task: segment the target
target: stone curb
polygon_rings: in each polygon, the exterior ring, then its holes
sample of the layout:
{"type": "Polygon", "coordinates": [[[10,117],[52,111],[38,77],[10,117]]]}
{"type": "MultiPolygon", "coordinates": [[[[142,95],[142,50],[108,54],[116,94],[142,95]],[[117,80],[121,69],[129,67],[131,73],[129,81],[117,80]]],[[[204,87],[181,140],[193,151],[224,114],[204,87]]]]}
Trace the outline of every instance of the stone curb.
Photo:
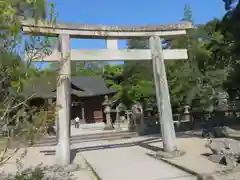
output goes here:
{"type": "Polygon", "coordinates": [[[174,166],[174,167],[186,172],[190,174],[198,177],[199,176],[201,175],[195,171],[194,171],[190,169],[176,164],[172,162],[165,158],[159,157],[158,157],[154,155],[155,156],[151,156],[158,160],[160,160],[172,166],[174,166]]]}
{"type": "Polygon", "coordinates": [[[85,162],[89,168],[90,168],[94,175],[96,179],[97,180],[102,180],[102,178],[100,178],[100,177],[94,168],[90,165],[88,161],[83,157],[85,161],[85,162]]]}

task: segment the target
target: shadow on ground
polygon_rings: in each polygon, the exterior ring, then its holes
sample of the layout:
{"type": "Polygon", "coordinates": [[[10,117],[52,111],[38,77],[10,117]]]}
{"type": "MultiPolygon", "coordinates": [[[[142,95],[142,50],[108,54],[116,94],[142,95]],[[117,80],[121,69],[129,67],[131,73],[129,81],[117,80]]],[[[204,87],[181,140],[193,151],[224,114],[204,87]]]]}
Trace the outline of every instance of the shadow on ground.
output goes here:
{"type": "MultiPolygon", "coordinates": [[[[162,148],[151,145],[153,143],[162,142],[162,141],[159,136],[159,134],[154,134],[156,135],[149,135],[144,137],[148,137],[147,139],[133,142],[124,143],[112,144],[100,145],[94,146],[90,146],[79,148],[71,149],[71,162],[73,161],[77,153],[82,152],[93,151],[106,149],[123,148],[137,146],[147,149],[148,149],[155,152],[164,150],[162,148]]],[[[193,133],[187,132],[182,132],[180,133],[176,133],[178,137],[186,138],[199,137],[198,133],[192,132],[193,133]]],[[[48,155],[55,155],[55,150],[48,150],[44,151],[39,151],[47,156],[48,155]]]]}

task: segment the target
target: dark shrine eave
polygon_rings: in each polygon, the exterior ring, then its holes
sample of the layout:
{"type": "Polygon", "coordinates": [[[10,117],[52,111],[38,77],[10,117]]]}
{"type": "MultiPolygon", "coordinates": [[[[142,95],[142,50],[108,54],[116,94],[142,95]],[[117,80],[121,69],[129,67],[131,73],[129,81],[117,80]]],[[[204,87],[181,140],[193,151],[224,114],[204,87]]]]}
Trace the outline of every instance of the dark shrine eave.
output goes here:
{"type": "MultiPolygon", "coordinates": [[[[96,93],[88,92],[83,91],[85,92],[74,90],[72,88],[71,94],[76,96],[80,98],[83,97],[92,97],[96,96],[109,95],[116,93],[116,90],[110,89],[106,92],[102,92],[97,94],[96,93]]],[[[34,92],[36,93],[32,92],[34,93],[29,93],[24,95],[32,98],[30,99],[39,98],[45,98],[47,99],[52,98],[56,98],[56,92],[45,92],[39,93],[41,92],[34,92]]]]}
{"type": "MultiPolygon", "coordinates": [[[[91,97],[104,95],[108,95],[116,93],[116,90],[112,89],[104,88],[106,89],[99,89],[99,91],[94,92],[88,89],[84,88],[78,86],[73,83],[71,83],[71,94],[76,96],[79,97],[91,97]]],[[[54,87],[49,87],[45,88],[29,89],[22,94],[25,96],[35,98],[47,98],[45,99],[52,98],[56,98],[56,88],[54,87]]]]}

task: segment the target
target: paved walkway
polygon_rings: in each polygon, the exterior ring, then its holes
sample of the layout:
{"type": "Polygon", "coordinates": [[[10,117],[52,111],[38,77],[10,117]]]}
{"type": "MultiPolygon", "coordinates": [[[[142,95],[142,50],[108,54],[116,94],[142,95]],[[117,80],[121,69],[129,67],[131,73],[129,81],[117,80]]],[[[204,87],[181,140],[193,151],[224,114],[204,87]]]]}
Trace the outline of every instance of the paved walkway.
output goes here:
{"type": "Polygon", "coordinates": [[[100,177],[103,180],[123,180],[166,180],[164,179],[173,180],[195,180],[197,178],[187,173],[161,161],[157,160],[147,154],[149,153],[153,153],[153,151],[143,147],[133,144],[133,142],[145,141],[146,143],[151,138],[141,137],[131,139],[125,140],[115,140],[111,142],[107,141],[96,142],[85,144],[81,144],[75,145],[75,149],[79,145],[79,150],[83,156],[88,162],[100,177]]]}

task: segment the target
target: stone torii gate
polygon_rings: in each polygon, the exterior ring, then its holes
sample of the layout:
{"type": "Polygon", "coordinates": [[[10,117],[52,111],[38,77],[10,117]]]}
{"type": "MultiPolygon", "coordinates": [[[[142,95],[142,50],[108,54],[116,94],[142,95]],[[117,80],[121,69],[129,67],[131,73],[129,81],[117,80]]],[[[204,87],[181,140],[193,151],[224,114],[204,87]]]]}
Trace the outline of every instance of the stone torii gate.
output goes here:
{"type": "Polygon", "coordinates": [[[153,64],[153,70],[159,116],[161,126],[161,130],[164,148],[164,151],[168,152],[172,152],[176,150],[176,139],[173,121],[171,105],[165,67],[164,60],[175,60],[186,59],[188,58],[186,49],[171,49],[163,50],[160,37],[183,35],[186,35],[186,29],[194,28],[190,22],[184,22],[180,24],[174,24],[154,26],[132,26],[134,27],[93,25],[60,23],[50,24],[46,22],[24,21],[23,20],[22,25],[23,32],[26,34],[58,37],[59,41],[59,51],[55,51],[52,55],[43,58],[43,61],[57,61],[60,65],[58,82],[57,87],[57,103],[62,107],[58,111],[59,137],[59,152],[61,164],[66,165],[70,163],[70,130],[69,126],[70,118],[70,95],[71,61],[111,61],[128,60],[132,61],[147,60],[152,60],[153,64]],[[70,38],[81,38],[104,39],[106,40],[106,49],[100,50],[70,50],[70,38]],[[150,49],[118,49],[117,40],[120,39],[129,39],[140,38],[143,37],[149,38],[150,45],[150,49]]]}

